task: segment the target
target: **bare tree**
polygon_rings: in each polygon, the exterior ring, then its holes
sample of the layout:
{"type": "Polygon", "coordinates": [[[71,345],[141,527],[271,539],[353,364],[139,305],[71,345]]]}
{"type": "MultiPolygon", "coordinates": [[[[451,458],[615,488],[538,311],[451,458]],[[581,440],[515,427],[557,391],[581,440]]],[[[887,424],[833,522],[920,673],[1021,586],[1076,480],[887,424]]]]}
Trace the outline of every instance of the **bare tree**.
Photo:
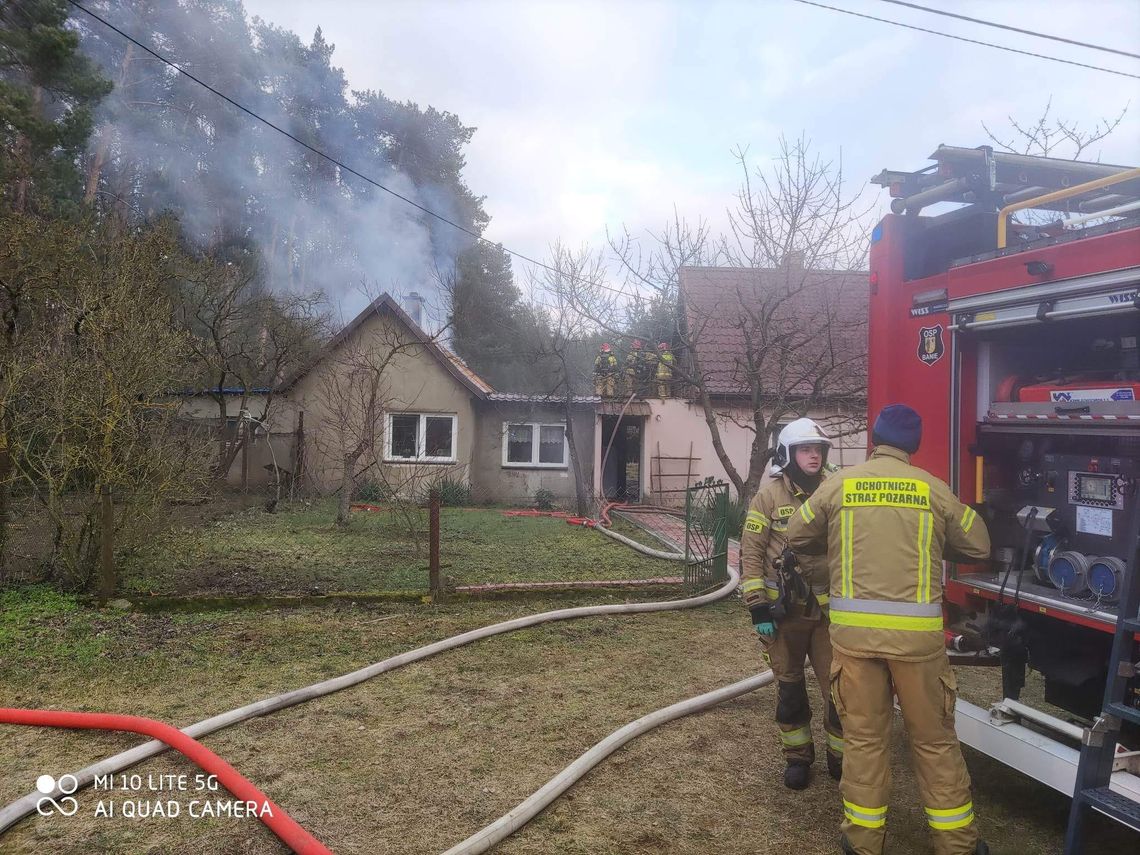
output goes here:
{"type": "MultiPolygon", "coordinates": [[[[851,413],[830,426],[840,434],[862,430],[862,403],[865,399],[865,306],[861,315],[849,289],[865,287],[861,281],[866,249],[866,208],[845,187],[841,162],[829,162],[813,152],[807,139],[781,140],[769,168],[754,168],[745,149],[734,152],[743,177],[734,208],[729,212],[730,234],[714,241],[702,222],[692,227],[677,213],[646,253],[627,234],[609,243],[624,272],[628,292],[676,306],[675,338],[682,352],[674,370],[677,380],[701,407],[717,457],[739,495],[748,502],[760,484],[780,423],[788,417],[822,409],[851,413]],[[753,272],[709,302],[681,292],[682,266],[721,264],[753,272]],[[731,422],[753,433],[748,462],[742,468],[727,452],[722,429],[731,422]],[[742,410],[732,402],[742,399],[747,403],[742,410]]],[[[584,302],[578,306],[596,319],[601,317],[584,302]]],[[[626,333],[641,335],[636,327],[626,333]]]]}
{"type": "Polygon", "coordinates": [[[399,407],[391,385],[405,358],[415,359],[426,346],[377,310],[376,323],[364,323],[339,340],[334,340],[320,366],[313,409],[320,416],[313,429],[314,443],[323,456],[337,465],[340,485],[336,524],[342,527],[349,525],[352,497],[359,479],[368,474],[384,482],[384,492],[395,501],[414,492],[424,473],[415,466],[384,467],[385,431],[385,414],[399,407]]]}
{"type": "Polygon", "coordinates": [[[612,318],[617,306],[613,293],[603,287],[605,269],[602,255],[584,246],[575,252],[557,242],[551,249],[545,267],[531,274],[528,301],[529,309],[536,322],[528,328],[519,346],[527,356],[542,366],[548,378],[547,395],[560,402],[565,421],[570,463],[575,485],[576,511],[581,517],[589,514],[591,488],[586,482],[584,469],[573,426],[574,397],[592,393],[592,372],[589,367],[602,329],[593,318],[612,318]]]}
{"type": "MultiPolygon", "coordinates": [[[[25,221],[12,230],[21,241],[3,261],[7,294],[22,290],[26,328],[19,342],[20,384],[8,388],[4,401],[8,444],[15,473],[52,522],[54,534],[49,570],[65,585],[78,588],[88,584],[102,546],[109,557],[112,536],[126,547],[154,525],[154,517],[164,500],[196,489],[202,448],[176,425],[177,406],[170,402],[170,390],[184,382],[190,359],[189,335],[174,325],[165,291],[174,278],[178,248],[171,231],[161,228],[115,237],[106,226],[25,221]]],[[[115,588],[114,576],[107,575],[102,586],[104,593],[115,588]]]]}
{"type": "Polygon", "coordinates": [[[241,389],[237,412],[247,409],[253,389],[265,388],[261,412],[251,414],[263,423],[270,419],[276,385],[310,358],[326,335],[327,318],[322,311],[322,294],[272,294],[264,286],[257,265],[248,258],[230,259],[211,255],[191,265],[177,294],[177,313],[184,326],[193,333],[191,341],[200,376],[218,411],[218,447],[214,468],[214,478],[224,479],[246,440],[237,420],[230,421],[232,397],[223,390],[233,387],[241,389]]]}
{"type": "Polygon", "coordinates": [[[1115,118],[1106,117],[1096,120],[1090,128],[1082,128],[1077,121],[1062,119],[1052,115],[1052,97],[1050,97],[1037,120],[1029,122],[1008,116],[1009,129],[999,133],[992,130],[985,122],[981,123],[988,138],[1002,150],[1013,153],[1039,156],[1062,157],[1074,160],[1080,159],[1087,149],[1109,136],[1120,126],[1128,111],[1130,103],[1126,103],[1115,118]]]}

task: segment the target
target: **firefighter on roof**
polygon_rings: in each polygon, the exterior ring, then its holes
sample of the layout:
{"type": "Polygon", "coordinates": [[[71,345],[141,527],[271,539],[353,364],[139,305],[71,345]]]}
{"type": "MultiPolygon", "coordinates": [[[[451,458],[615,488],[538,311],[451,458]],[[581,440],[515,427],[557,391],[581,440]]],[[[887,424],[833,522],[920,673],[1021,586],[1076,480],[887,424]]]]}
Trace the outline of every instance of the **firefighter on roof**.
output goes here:
{"type": "Polygon", "coordinates": [[[894,404],[883,408],[871,433],[874,447],[870,459],[825,482],[792,519],[787,530],[788,545],[799,554],[827,554],[830,571],[830,611],[833,657],[830,685],[846,738],[842,784],[844,852],[875,855],[883,852],[890,783],[890,740],[893,715],[892,693],[897,696],[908,735],[921,798],[937,855],[986,855],[988,848],[978,838],[970,792],[970,780],[955,731],[956,681],[944,648],[941,573],[942,559],[971,563],[987,560],[991,548],[987,528],[973,509],[960,503],[945,483],[908,462],[921,441],[921,417],[906,405],[894,404]]]}
{"type": "Polygon", "coordinates": [[[804,673],[805,658],[809,658],[824,695],[827,767],[833,778],[840,779],[844,746],[839,719],[831,704],[827,687],[832,657],[828,628],[828,585],[826,560],[819,556],[805,556],[798,561],[785,553],[785,532],[789,521],[826,476],[826,460],[831,441],[813,420],[801,417],[780,431],[772,471],[776,478],[757,493],[747,514],[742,539],[742,588],[744,600],[778,682],[776,718],[786,762],[784,785],[797,790],[807,787],[815,750],[810,725],[811,713],[804,673]]]}
{"type": "Polygon", "coordinates": [[[624,391],[625,396],[642,395],[642,385],[641,381],[644,374],[643,344],[641,340],[634,338],[631,343],[630,349],[626,355],[624,371],[626,387],[624,391]]]}
{"type": "Polygon", "coordinates": [[[669,397],[671,383],[673,374],[674,356],[670,349],[668,342],[661,342],[658,346],[658,351],[656,359],[656,382],[658,397],[663,399],[669,397]]]}
{"type": "Polygon", "coordinates": [[[600,344],[600,349],[594,363],[594,378],[595,394],[604,397],[614,397],[616,392],[616,379],[618,363],[609,343],[600,344]]]}

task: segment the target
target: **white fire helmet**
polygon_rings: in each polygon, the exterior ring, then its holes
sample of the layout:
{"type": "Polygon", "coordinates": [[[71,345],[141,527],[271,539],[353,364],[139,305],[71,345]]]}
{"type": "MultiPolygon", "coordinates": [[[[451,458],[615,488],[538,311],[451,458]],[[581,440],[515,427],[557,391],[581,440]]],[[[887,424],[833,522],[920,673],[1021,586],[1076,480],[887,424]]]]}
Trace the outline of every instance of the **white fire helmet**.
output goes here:
{"type": "MultiPolygon", "coordinates": [[[[797,445],[814,444],[823,444],[827,450],[832,446],[831,440],[813,420],[805,417],[797,419],[784,427],[778,436],[776,449],[772,462],[772,473],[779,476],[793,458],[792,448],[797,445]]],[[[826,450],[823,461],[826,463],[826,450]]]]}

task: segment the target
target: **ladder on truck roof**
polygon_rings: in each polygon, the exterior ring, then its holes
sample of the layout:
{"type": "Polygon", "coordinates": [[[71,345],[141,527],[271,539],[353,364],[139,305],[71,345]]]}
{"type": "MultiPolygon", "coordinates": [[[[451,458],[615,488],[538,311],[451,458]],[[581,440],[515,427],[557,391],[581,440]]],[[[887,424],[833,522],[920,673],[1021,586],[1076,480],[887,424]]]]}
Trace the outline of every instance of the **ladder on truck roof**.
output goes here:
{"type": "MultiPolygon", "coordinates": [[[[927,206],[942,202],[976,205],[995,211],[1010,205],[1043,197],[1052,193],[1130,173],[1133,167],[992,151],[988,145],[975,148],[941,145],[929,156],[937,164],[915,172],[884,169],[870,181],[890,190],[892,212],[916,214],[927,206]]],[[[1104,212],[1131,206],[1140,201],[1140,178],[1132,178],[1107,186],[1093,187],[1063,199],[1043,201],[1033,207],[1072,215],[1104,212]]]]}
{"type": "Polygon", "coordinates": [[[1127,570],[1124,576],[1118,617],[1110,659],[1102,711],[1091,726],[1084,730],[1064,850],[1065,855],[1079,855],[1082,851],[1085,819],[1090,808],[1140,832],[1140,803],[1113,791],[1109,785],[1122,722],[1127,721],[1140,725],[1140,709],[1127,703],[1126,693],[1129,680],[1140,672],[1140,663],[1134,660],[1134,633],[1140,633],[1140,571],[1138,544],[1140,540],[1140,503],[1133,510],[1126,542],[1131,545],[1127,570]]]}

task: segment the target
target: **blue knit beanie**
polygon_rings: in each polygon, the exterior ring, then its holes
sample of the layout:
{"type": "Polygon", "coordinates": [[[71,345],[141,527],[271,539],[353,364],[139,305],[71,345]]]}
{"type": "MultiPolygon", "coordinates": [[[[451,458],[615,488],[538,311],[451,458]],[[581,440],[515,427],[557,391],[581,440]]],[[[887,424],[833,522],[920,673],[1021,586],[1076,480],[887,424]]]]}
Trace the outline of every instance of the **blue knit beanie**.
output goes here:
{"type": "Polygon", "coordinates": [[[911,454],[918,450],[922,436],[922,418],[915,410],[903,404],[892,404],[883,408],[876,419],[872,433],[872,444],[893,446],[911,454]]]}

